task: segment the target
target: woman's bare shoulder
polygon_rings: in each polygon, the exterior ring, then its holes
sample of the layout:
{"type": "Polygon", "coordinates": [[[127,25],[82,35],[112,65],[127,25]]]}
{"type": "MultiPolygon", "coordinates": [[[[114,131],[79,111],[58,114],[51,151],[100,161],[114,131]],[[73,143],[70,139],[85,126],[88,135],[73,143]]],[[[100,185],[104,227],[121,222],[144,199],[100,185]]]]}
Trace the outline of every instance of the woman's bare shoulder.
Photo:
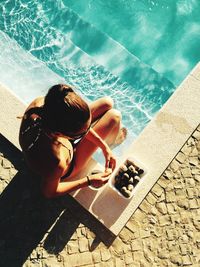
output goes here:
{"type": "Polygon", "coordinates": [[[43,106],[44,102],[44,97],[40,96],[42,97],[39,97],[33,100],[28,106],[26,110],[27,112],[30,108],[39,107],[43,106]]]}

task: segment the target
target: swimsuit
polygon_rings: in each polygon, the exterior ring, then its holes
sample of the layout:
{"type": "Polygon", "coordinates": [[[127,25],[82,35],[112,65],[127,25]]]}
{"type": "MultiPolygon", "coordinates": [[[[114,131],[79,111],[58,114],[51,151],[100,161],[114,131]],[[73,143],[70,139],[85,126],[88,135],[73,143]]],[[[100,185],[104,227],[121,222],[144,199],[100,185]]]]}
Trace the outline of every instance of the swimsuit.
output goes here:
{"type": "MultiPolygon", "coordinates": [[[[49,139],[50,138],[48,134],[43,130],[42,125],[42,119],[41,117],[37,117],[33,119],[33,123],[27,127],[22,131],[21,132],[22,137],[23,135],[29,132],[33,129],[37,129],[37,134],[35,138],[31,144],[24,150],[27,151],[28,151],[32,149],[39,139],[39,138],[42,133],[46,135],[49,139]]],[[[68,149],[70,156],[71,160],[69,169],[68,170],[60,179],[62,180],[66,178],[72,173],[74,166],[74,158],[71,154],[71,153],[70,149],[61,142],[60,142],[56,140],[55,143],[63,145],[64,147],[68,149]]],[[[83,138],[81,138],[77,140],[72,140],[68,139],[71,144],[72,144],[73,150],[74,151],[76,146],[81,140],[83,138]]],[[[27,119],[28,117],[27,115],[29,114],[31,109],[24,113],[24,119],[27,119]]]]}

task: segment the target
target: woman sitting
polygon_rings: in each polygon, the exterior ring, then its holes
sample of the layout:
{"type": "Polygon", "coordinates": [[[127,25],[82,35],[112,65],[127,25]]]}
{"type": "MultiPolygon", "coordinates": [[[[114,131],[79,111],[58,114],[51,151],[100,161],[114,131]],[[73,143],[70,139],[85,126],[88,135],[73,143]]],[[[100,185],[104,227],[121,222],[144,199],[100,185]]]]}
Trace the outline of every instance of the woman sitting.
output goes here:
{"type": "Polygon", "coordinates": [[[109,146],[117,144],[123,141],[126,136],[126,128],[120,129],[121,116],[119,111],[113,109],[113,102],[111,98],[107,97],[101,98],[88,105],[69,85],[58,84],[50,88],[46,96],[37,98],[29,105],[24,114],[20,128],[19,141],[26,160],[31,169],[42,177],[42,183],[41,187],[43,195],[48,198],[59,196],[91,184],[98,187],[106,183],[116,164],[116,160],[109,146]],[[96,151],[99,146],[105,157],[105,171],[101,173],[90,175],[80,178],[76,178],[86,166],[92,155],[96,151]]]}

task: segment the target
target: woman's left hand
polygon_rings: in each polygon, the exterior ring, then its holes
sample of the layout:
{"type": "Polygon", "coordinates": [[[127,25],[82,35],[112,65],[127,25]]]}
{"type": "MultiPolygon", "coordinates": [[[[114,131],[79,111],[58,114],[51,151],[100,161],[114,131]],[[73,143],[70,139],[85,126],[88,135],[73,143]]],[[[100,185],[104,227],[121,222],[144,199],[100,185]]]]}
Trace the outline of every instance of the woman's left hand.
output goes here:
{"type": "Polygon", "coordinates": [[[111,150],[109,147],[110,146],[107,146],[103,149],[102,150],[105,157],[105,169],[111,168],[112,170],[112,172],[115,168],[116,164],[116,159],[111,150]]]}

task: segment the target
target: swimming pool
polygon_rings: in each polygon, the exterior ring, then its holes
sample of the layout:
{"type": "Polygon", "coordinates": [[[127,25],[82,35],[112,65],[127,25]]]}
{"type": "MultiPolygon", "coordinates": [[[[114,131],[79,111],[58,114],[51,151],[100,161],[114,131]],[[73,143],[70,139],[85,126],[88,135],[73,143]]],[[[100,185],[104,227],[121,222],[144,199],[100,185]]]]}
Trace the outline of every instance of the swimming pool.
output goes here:
{"type": "Polygon", "coordinates": [[[96,0],[85,0],[79,1],[63,0],[64,4],[70,7],[79,14],[82,18],[91,23],[104,32],[119,42],[132,53],[169,79],[175,84],[178,85],[198,62],[200,58],[200,15],[200,0],[139,0],[125,0],[127,1],[119,0],[112,1],[96,0]]]}
{"type": "Polygon", "coordinates": [[[0,11],[1,15],[0,20],[0,53],[2,68],[0,71],[0,80],[15,90],[16,84],[19,89],[16,93],[22,98],[24,102],[29,102],[31,96],[35,95],[32,91],[37,92],[36,88],[46,88],[40,92],[44,94],[47,89],[47,85],[64,79],[69,83],[75,85],[82,94],[90,100],[92,100],[105,95],[109,95],[114,99],[116,107],[122,112],[124,125],[128,128],[129,135],[124,145],[129,144],[137,136],[174,91],[175,87],[173,83],[144,63],[142,61],[105,33],[100,31],[92,24],[84,20],[76,13],[67,6],[67,1],[45,1],[45,4],[40,1],[10,0],[0,2],[0,11]],[[38,71],[41,61],[55,73],[50,77],[44,66],[42,67],[43,71],[38,71]],[[28,82],[28,86],[24,85],[25,75],[28,82]],[[7,74],[12,71],[11,77],[7,74]]]}

